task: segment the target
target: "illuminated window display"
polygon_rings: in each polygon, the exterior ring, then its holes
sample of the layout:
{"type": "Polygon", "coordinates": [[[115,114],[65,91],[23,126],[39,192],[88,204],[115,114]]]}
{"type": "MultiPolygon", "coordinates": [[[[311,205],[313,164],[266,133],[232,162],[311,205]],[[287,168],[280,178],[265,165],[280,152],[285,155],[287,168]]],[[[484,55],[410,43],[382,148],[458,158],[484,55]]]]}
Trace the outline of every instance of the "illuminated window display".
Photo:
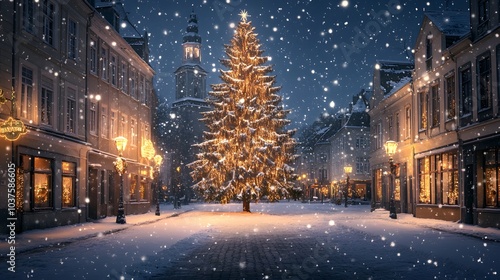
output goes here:
{"type": "Polygon", "coordinates": [[[75,188],[76,168],[76,164],[71,162],[67,162],[63,161],[62,164],[62,207],[75,207],[75,188]]]}

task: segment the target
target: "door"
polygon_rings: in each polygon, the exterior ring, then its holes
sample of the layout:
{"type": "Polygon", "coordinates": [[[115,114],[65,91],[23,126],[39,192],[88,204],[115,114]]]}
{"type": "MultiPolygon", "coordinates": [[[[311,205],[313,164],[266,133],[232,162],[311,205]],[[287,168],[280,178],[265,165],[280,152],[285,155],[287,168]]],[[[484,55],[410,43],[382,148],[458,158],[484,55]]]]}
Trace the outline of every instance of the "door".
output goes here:
{"type": "Polygon", "coordinates": [[[88,214],[90,219],[94,219],[94,220],[98,218],[98,209],[97,209],[99,201],[98,192],[99,188],[98,175],[98,170],[94,168],[89,168],[89,193],[88,214]]]}
{"type": "Polygon", "coordinates": [[[473,216],[474,194],[473,186],[474,186],[473,166],[474,165],[470,164],[466,166],[464,182],[464,199],[465,213],[464,222],[467,224],[472,224],[474,223],[473,216]]]}

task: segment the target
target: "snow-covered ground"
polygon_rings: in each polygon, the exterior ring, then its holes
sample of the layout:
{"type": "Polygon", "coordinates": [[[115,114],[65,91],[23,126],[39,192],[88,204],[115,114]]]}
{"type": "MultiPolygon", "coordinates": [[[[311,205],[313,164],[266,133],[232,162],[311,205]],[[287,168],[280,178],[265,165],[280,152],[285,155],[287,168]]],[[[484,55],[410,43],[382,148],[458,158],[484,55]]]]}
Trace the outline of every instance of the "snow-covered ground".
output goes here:
{"type": "MultiPolygon", "coordinates": [[[[356,259],[373,268],[387,269],[387,260],[417,268],[433,269],[435,278],[446,278],[450,271],[461,271],[467,279],[477,278],[500,279],[500,230],[429,219],[417,219],[407,214],[399,214],[397,220],[390,219],[387,211],[370,212],[369,206],[352,206],[346,207],[329,204],[290,202],[251,204],[252,213],[241,213],[242,204],[193,204],[174,211],[171,205],[162,205],[162,215],[158,217],[151,213],[127,216],[127,225],[115,224],[112,216],[99,222],[26,232],[16,236],[16,273],[7,271],[6,257],[9,245],[3,241],[0,247],[2,261],[0,279],[54,279],[102,279],[106,278],[117,279],[146,278],[144,271],[152,275],[158,274],[169,267],[165,262],[182,259],[192,250],[225,238],[237,236],[264,236],[268,239],[279,239],[285,232],[288,237],[296,237],[304,242],[335,235],[343,255],[351,262],[356,259]]],[[[351,268],[355,272],[360,263],[356,262],[351,268]]]]}

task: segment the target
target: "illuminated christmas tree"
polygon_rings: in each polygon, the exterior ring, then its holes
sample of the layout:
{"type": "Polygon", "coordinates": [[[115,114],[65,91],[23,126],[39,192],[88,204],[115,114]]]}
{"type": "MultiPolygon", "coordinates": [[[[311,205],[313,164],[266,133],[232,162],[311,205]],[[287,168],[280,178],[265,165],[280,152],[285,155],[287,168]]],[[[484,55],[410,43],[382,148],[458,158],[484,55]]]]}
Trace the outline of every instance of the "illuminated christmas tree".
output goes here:
{"type": "Polygon", "coordinates": [[[247,14],[243,10],[236,32],[229,45],[225,45],[226,59],[221,59],[221,63],[229,70],[220,70],[222,83],[211,85],[210,100],[213,110],[203,114],[203,120],[208,128],[204,135],[204,142],[199,144],[201,151],[197,156],[197,160],[191,164],[193,178],[197,183],[193,186],[207,200],[227,203],[234,199],[243,200],[243,211],[250,212],[250,201],[265,196],[271,201],[275,201],[287,194],[292,187],[291,182],[294,170],[288,164],[295,158],[294,151],[295,141],[293,137],[295,130],[286,130],[285,126],[291,122],[285,118],[290,111],[283,108],[281,96],[277,94],[281,88],[275,86],[275,76],[266,75],[273,71],[271,66],[264,65],[269,59],[263,53],[255,29],[247,19],[247,14]]]}

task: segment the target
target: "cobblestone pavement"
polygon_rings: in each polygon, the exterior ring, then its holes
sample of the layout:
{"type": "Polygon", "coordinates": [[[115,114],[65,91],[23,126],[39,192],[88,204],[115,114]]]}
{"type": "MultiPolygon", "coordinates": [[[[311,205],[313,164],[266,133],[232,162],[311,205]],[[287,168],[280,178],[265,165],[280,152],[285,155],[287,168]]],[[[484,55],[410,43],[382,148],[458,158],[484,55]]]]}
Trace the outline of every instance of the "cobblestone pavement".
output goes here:
{"type": "Polygon", "coordinates": [[[432,258],[434,262],[447,263],[444,259],[434,259],[432,254],[413,251],[409,248],[393,248],[386,242],[380,239],[376,240],[362,232],[337,225],[334,231],[317,230],[300,232],[276,231],[267,233],[255,232],[233,236],[226,236],[217,233],[208,236],[185,240],[177,244],[178,248],[172,248],[167,256],[178,255],[178,258],[166,259],[167,255],[158,257],[156,261],[156,273],[144,272],[137,278],[158,279],[313,279],[464,279],[462,275],[474,275],[473,273],[452,263],[437,267],[426,262],[432,258]]]}

